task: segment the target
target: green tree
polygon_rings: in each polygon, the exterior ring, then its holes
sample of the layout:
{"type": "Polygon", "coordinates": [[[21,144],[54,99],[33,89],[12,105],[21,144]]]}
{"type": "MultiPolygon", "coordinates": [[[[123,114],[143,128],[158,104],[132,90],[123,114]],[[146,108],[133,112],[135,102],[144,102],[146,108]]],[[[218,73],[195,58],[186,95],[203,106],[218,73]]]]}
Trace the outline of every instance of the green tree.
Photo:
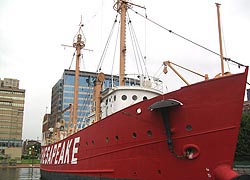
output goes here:
{"type": "Polygon", "coordinates": [[[250,161],[250,113],[243,113],[242,116],[240,131],[239,133],[237,147],[235,157],[236,160],[239,161],[243,160],[246,161],[250,161]]]}

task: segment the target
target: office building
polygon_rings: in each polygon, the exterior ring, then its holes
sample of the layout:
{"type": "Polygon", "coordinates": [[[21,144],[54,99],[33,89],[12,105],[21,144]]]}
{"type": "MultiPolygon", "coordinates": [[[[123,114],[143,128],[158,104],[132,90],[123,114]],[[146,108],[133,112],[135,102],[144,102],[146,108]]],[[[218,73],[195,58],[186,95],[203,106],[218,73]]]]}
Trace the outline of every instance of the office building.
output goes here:
{"type": "MultiPolygon", "coordinates": [[[[75,70],[64,70],[62,78],[56,83],[52,89],[51,106],[51,120],[53,121],[56,119],[63,119],[65,122],[65,128],[68,128],[68,123],[70,119],[70,110],[66,111],[62,114],[60,114],[64,109],[69,108],[69,104],[73,104],[74,96],[74,88],[75,70]]],[[[90,123],[88,117],[93,101],[93,90],[94,82],[96,77],[96,73],[91,72],[81,71],[79,75],[78,100],[78,119],[77,117],[78,128],[83,128],[90,123]]],[[[103,86],[106,87],[111,87],[112,79],[111,75],[106,75],[105,80],[103,86]]],[[[113,78],[114,84],[118,85],[118,77],[113,78]]]]}
{"type": "MultiPolygon", "coordinates": [[[[57,127],[57,128],[68,129],[68,125],[70,118],[70,112],[69,108],[70,104],[73,104],[74,96],[74,88],[75,70],[64,70],[64,72],[61,79],[56,83],[52,89],[51,104],[51,115],[45,115],[43,121],[44,126],[43,131],[43,136],[48,138],[49,134],[48,129],[55,129],[56,127],[56,122],[64,121],[64,127],[57,127]],[[67,111],[63,112],[67,107],[68,109],[67,111]]],[[[92,72],[80,71],[79,77],[78,98],[78,111],[77,126],[78,130],[83,128],[87,126],[91,123],[88,117],[90,113],[93,101],[93,90],[94,84],[97,74],[92,72]]],[[[105,74],[105,79],[103,83],[103,89],[108,87],[117,86],[119,83],[119,77],[105,74]]],[[[125,81],[126,84],[131,83],[137,85],[141,82],[137,79],[127,78],[125,81]]]]}
{"type": "Polygon", "coordinates": [[[22,150],[22,138],[23,116],[24,109],[25,89],[19,89],[19,80],[15,79],[5,78],[2,81],[0,78],[0,154],[9,157],[13,159],[17,159],[21,158],[22,150]]]}

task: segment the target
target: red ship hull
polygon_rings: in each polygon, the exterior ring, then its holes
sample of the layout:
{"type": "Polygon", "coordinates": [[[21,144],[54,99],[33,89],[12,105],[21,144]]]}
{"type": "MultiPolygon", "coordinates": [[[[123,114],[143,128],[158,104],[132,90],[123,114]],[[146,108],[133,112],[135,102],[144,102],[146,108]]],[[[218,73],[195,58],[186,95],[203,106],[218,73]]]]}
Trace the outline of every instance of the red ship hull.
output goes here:
{"type": "Polygon", "coordinates": [[[41,179],[138,179],[151,180],[155,179],[164,180],[203,180],[207,179],[218,180],[228,180],[239,176],[231,168],[233,163],[242,112],[248,67],[244,73],[237,74],[201,82],[188,86],[184,87],[179,90],[156,97],[136,104],[122,110],[70,136],[63,140],[49,146],[42,146],[41,163],[41,179]],[[148,108],[153,104],[168,99],[173,99],[182,103],[182,105],[163,109],[166,113],[168,117],[172,143],[174,154],[171,150],[168,140],[166,125],[163,120],[162,109],[157,109],[153,110],[148,108]],[[176,157],[178,154],[183,157],[176,157]]]}

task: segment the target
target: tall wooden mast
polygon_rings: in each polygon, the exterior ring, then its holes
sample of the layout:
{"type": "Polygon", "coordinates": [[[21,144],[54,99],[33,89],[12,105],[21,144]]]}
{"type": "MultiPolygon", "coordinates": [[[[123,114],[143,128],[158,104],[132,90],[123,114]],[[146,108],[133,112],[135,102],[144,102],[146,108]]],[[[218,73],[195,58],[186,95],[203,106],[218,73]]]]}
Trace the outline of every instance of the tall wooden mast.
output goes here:
{"type": "Polygon", "coordinates": [[[119,1],[118,6],[119,6],[118,9],[119,10],[121,14],[120,19],[121,26],[120,33],[120,65],[119,82],[120,86],[124,86],[125,84],[124,78],[125,76],[125,67],[126,49],[126,21],[127,5],[127,1],[125,0],[117,0],[119,1]]]}
{"type": "Polygon", "coordinates": [[[219,7],[220,9],[220,5],[219,3],[215,3],[217,8],[217,14],[218,24],[219,38],[220,50],[221,66],[221,73],[223,77],[224,73],[224,58],[223,54],[222,41],[221,27],[220,18],[220,12],[219,7]]]}
{"type": "Polygon", "coordinates": [[[79,29],[79,34],[77,36],[77,40],[74,44],[73,42],[73,47],[77,48],[76,49],[76,61],[75,74],[74,91],[74,95],[73,112],[73,117],[72,122],[73,126],[72,133],[74,133],[76,129],[77,120],[78,102],[78,98],[79,80],[80,62],[81,50],[85,45],[84,41],[82,41],[82,34],[81,36],[80,31],[79,29]]]}
{"type": "Polygon", "coordinates": [[[128,8],[131,8],[131,6],[135,6],[146,9],[143,7],[139,5],[129,2],[126,0],[117,0],[114,6],[114,9],[118,12],[120,13],[120,65],[119,80],[119,84],[120,86],[124,86],[125,84],[125,69],[126,51],[126,17],[128,8]]]}

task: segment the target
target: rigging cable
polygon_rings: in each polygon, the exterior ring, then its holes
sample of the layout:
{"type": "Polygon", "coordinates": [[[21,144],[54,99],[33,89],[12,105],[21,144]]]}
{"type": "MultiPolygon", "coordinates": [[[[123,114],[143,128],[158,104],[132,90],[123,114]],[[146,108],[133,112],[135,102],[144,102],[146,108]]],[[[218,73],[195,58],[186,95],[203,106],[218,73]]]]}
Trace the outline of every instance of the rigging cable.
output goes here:
{"type": "MultiPolygon", "coordinates": [[[[132,20],[131,22],[130,18],[128,13],[129,21],[130,26],[129,26],[132,32],[132,35],[130,36],[133,36],[134,42],[136,46],[135,45],[137,52],[137,56],[140,57],[141,57],[143,63],[145,68],[145,74],[149,77],[148,71],[147,70],[146,63],[143,57],[142,52],[139,45],[138,40],[136,36],[136,34],[132,24],[132,20]]],[[[141,68],[141,69],[143,73],[143,69],[141,63],[140,64],[141,68]]],[[[132,41],[133,43],[133,40],[132,41]]]]}
{"type": "Polygon", "coordinates": [[[104,58],[106,54],[109,43],[110,43],[111,37],[113,33],[115,24],[116,24],[117,20],[118,14],[117,14],[114,22],[111,29],[110,33],[108,37],[108,39],[105,45],[105,47],[101,56],[101,58],[98,65],[96,72],[100,71],[103,63],[104,58]]]}
{"type": "Polygon", "coordinates": [[[81,123],[80,127],[82,128],[84,123],[85,127],[87,125],[87,121],[88,117],[87,114],[90,110],[91,108],[91,104],[88,102],[90,102],[92,97],[91,95],[93,91],[93,86],[89,84],[88,87],[89,87],[86,93],[86,98],[84,98],[80,111],[80,116],[83,116],[82,120],[79,121],[80,125],[81,123]]]}
{"type": "MultiPolygon", "coordinates": [[[[131,26],[130,25],[131,21],[130,19],[128,24],[129,26],[129,30],[131,39],[131,43],[134,51],[135,60],[138,72],[139,75],[140,73],[140,68],[141,68],[142,70],[142,66],[139,60],[140,66],[140,67],[139,69],[138,60],[137,62],[137,57],[138,53],[135,53],[138,52],[138,51],[135,52],[135,49],[136,49],[135,46],[135,42],[134,41],[136,40],[133,40],[133,36],[131,30],[131,26]]],[[[141,74],[143,74],[143,72],[141,69],[142,73],[141,74]]]]}
{"type": "Polygon", "coordinates": [[[164,65],[162,64],[158,70],[157,70],[153,76],[154,77],[158,77],[156,78],[161,77],[159,76],[163,73],[162,72],[161,68],[162,70],[164,65]],[[158,74],[157,75],[157,73],[158,73],[158,74]]]}
{"type": "Polygon", "coordinates": [[[135,32],[133,26],[131,26],[132,28],[132,32],[134,35],[135,41],[137,46],[138,52],[139,53],[145,68],[145,74],[149,77],[148,71],[147,70],[146,61],[145,60],[147,59],[144,60],[141,49],[140,48],[138,40],[135,32]]]}
{"type": "Polygon", "coordinates": [[[147,19],[146,21],[147,15],[146,8],[144,9],[145,11],[145,18],[146,16],[145,21],[144,30],[144,34],[145,38],[144,36],[145,41],[144,48],[144,54],[145,52],[144,59],[146,65],[147,55],[147,19]]]}
{"type": "MultiPolygon", "coordinates": [[[[222,36],[224,47],[225,56],[227,56],[227,50],[225,40],[223,29],[223,25],[221,20],[221,25],[222,23],[221,28],[222,32],[222,36]]],[[[227,66],[229,70],[230,73],[230,68],[229,63],[230,62],[226,61],[227,62],[227,66]]]]}
{"type": "MultiPolygon", "coordinates": [[[[79,59],[80,57],[80,65],[82,65],[82,68],[83,70],[86,69],[84,58],[83,53],[79,52],[81,53],[79,59]]],[[[82,50],[81,49],[81,51],[82,51],[82,50]]],[[[81,69],[81,68],[80,67],[80,69],[81,69]]]]}
{"type": "Polygon", "coordinates": [[[118,26],[118,29],[116,37],[115,49],[114,50],[113,58],[111,70],[112,86],[112,88],[114,84],[113,83],[113,71],[115,60],[116,49],[117,47],[119,35],[120,30],[120,26],[118,26]]]}
{"type": "MultiPolygon", "coordinates": [[[[212,53],[216,55],[220,56],[220,54],[208,48],[206,48],[206,47],[195,42],[177,33],[176,33],[173,31],[163,26],[151,19],[149,19],[146,15],[146,17],[138,12],[132,9],[131,9],[133,12],[144,18],[152,23],[165,30],[189,42],[212,53]]],[[[246,67],[246,65],[244,65],[238,62],[231,59],[231,58],[224,57],[222,58],[226,61],[230,61],[233,62],[233,63],[238,65],[239,67],[241,66],[246,67]]]]}
{"type": "Polygon", "coordinates": [[[70,70],[73,62],[76,51],[76,49],[73,54],[72,59],[70,64],[69,69],[70,70]]]}

